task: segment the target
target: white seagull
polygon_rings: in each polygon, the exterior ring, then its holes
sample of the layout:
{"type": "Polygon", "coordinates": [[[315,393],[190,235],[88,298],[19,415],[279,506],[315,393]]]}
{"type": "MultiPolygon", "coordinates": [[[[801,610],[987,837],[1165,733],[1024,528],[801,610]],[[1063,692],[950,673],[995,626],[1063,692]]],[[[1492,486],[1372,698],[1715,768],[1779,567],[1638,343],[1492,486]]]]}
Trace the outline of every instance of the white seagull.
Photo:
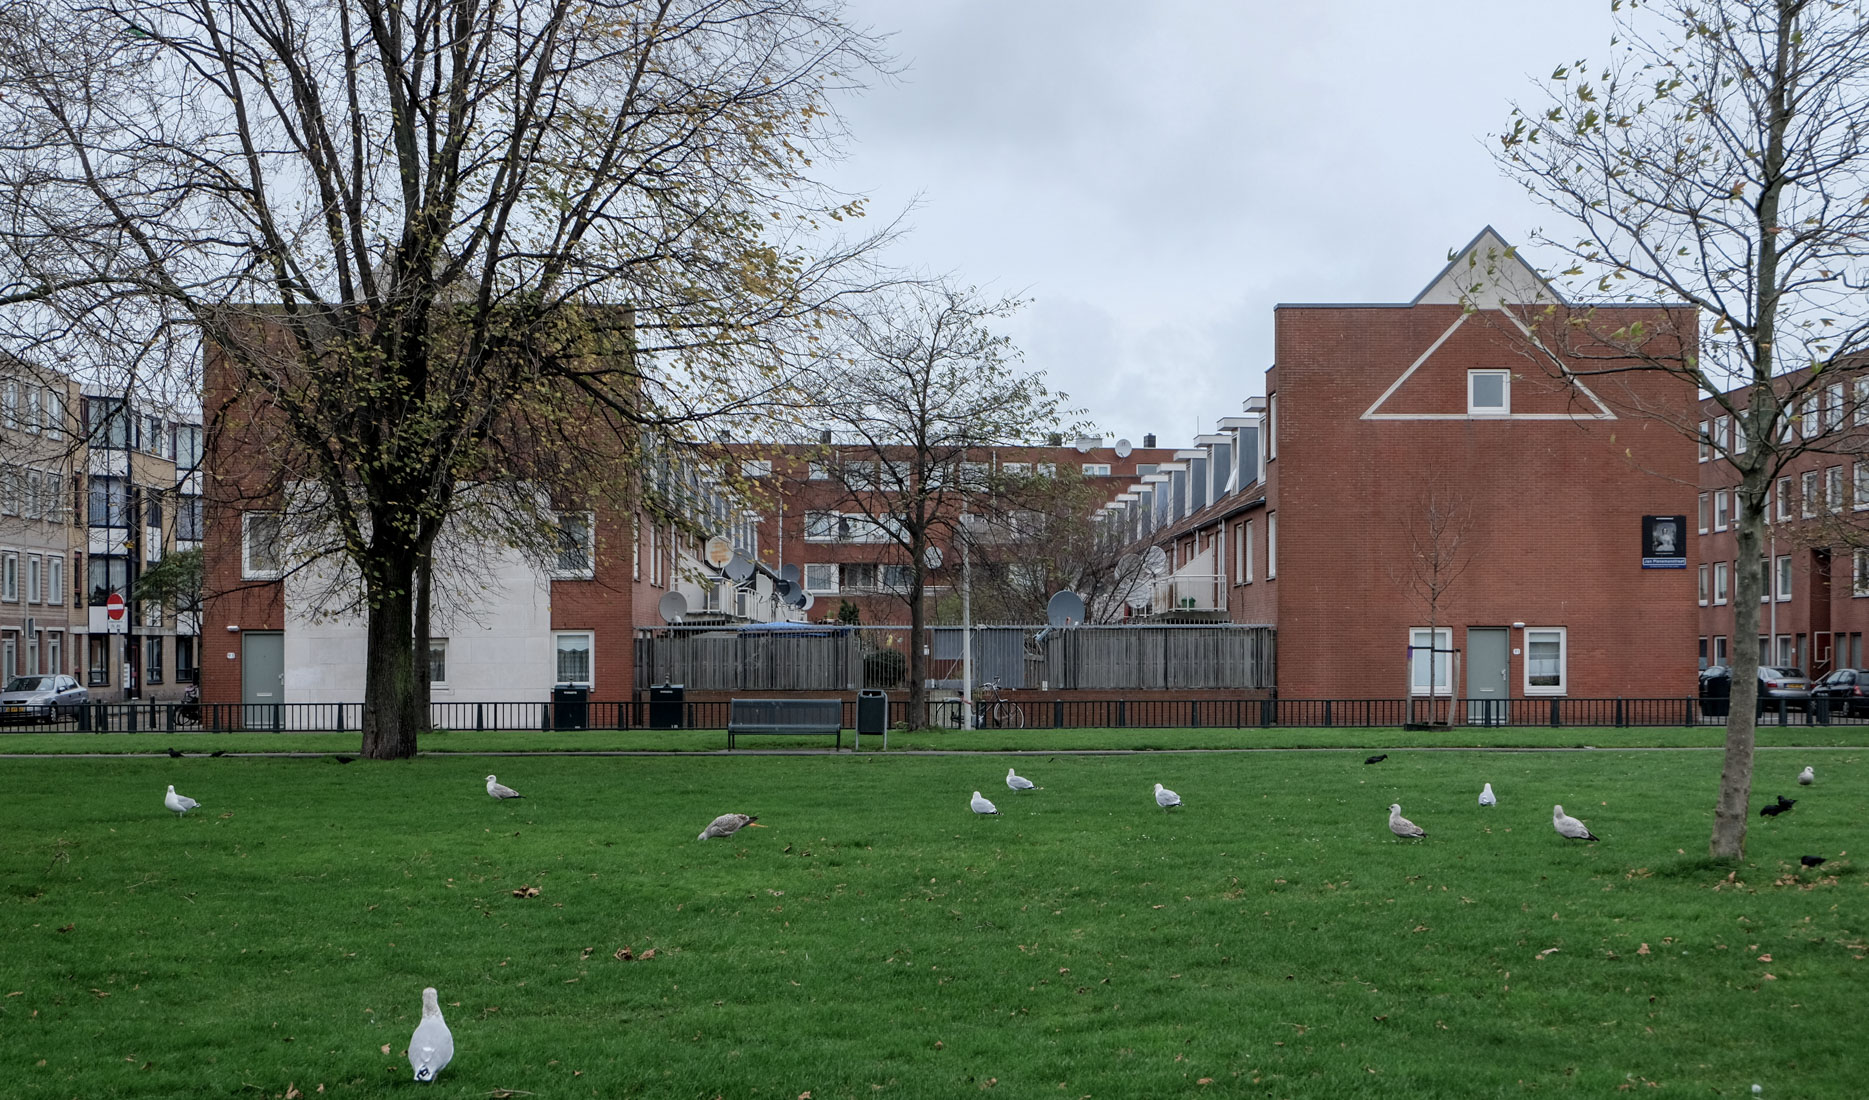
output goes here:
{"type": "Polygon", "coordinates": [[[1017,776],[1013,768],[1009,768],[1006,778],[1006,783],[1009,789],[1016,791],[1035,789],[1035,784],[1023,777],[1017,776]]]}
{"type": "Polygon", "coordinates": [[[998,812],[995,805],[977,790],[972,793],[971,808],[974,813],[984,815],[994,815],[998,812]]]}
{"type": "Polygon", "coordinates": [[[1483,784],[1483,788],[1478,797],[1478,804],[1483,807],[1490,807],[1496,805],[1496,797],[1489,782],[1483,784]]]}
{"type": "Polygon", "coordinates": [[[433,1082],[451,1060],[454,1052],[453,1037],[443,1018],[436,989],[430,987],[423,990],[423,1003],[422,1018],[412,1034],[408,1049],[408,1057],[414,1073],[414,1080],[421,1082],[433,1082]]]}
{"type": "Polygon", "coordinates": [[[1592,834],[1584,823],[1566,814],[1561,805],[1553,805],[1553,828],[1562,836],[1567,838],[1594,841],[1599,839],[1592,834]]]}
{"type": "Polygon", "coordinates": [[[728,837],[744,827],[766,827],[758,824],[756,815],[730,813],[716,817],[699,835],[696,840],[704,840],[716,837],[728,837]]]}
{"type": "Polygon", "coordinates": [[[490,774],[486,778],[486,788],[488,795],[499,800],[523,798],[520,793],[498,782],[495,775],[490,774]]]}
{"type": "Polygon", "coordinates": [[[1159,782],[1154,784],[1154,796],[1158,806],[1166,810],[1182,805],[1180,796],[1175,792],[1166,788],[1159,782]]]}
{"type": "Polygon", "coordinates": [[[1389,807],[1390,813],[1388,825],[1391,832],[1399,838],[1412,839],[1420,839],[1425,838],[1425,831],[1414,823],[1401,815],[1401,809],[1400,804],[1393,804],[1389,807]]]}
{"type": "Polygon", "coordinates": [[[1806,766],[1798,775],[1797,780],[1800,785],[1808,786],[1814,784],[1814,767],[1810,766],[1806,766]]]}
{"type": "Polygon", "coordinates": [[[165,807],[179,817],[188,811],[196,808],[200,805],[195,799],[177,793],[173,785],[169,785],[164,801],[165,807]]]}

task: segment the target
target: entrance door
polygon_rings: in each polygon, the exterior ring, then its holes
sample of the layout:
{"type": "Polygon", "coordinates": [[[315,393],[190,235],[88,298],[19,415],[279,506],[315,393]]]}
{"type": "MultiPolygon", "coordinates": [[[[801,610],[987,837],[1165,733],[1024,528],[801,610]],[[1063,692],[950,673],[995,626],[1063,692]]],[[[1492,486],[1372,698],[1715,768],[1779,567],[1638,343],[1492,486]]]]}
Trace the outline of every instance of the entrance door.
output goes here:
{"type": "Polygon", "coordinates": [[[1508,716],[1509,684],[1509,631],[1504,628],[1469,628],[1467,634],[1467,691],[1470,724],[1504,725],[1508,716]]]}
{"type": "Polygon", "coordinates": [[[245,705],[244,724],[247,728],[262,729],[272,728],[283,719],[283,709],[272,705],[284,702],[283,681],[283,634],[276,632],[252,632],[242,635],[242,701],[245,705]]]}

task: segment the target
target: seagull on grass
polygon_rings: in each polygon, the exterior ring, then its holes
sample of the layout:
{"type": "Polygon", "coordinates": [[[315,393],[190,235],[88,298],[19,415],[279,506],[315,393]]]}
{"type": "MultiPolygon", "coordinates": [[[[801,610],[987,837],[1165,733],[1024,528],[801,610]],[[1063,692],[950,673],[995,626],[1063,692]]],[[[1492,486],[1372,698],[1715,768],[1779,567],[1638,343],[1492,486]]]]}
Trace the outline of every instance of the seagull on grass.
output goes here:
{"type": "Polygon", "coordinates": [[[1390,813],[1388,825],[1391,832],[1399,838],[1410,839],[1425,839],[1425,831],[1420,827],[1408,819],[1402,816],[1400,804],[1392,804],[1389,809],[1390,813]]]}
{"type": "Polygon", "coordinates": [[[495,775],[490,774],[486,778],[486,788],[488,795],[497,800],[516,799],[524,797],[518,792],[498,782],[495,775]]]}
{"type": "Polygon", "coordinates": [[[1483,788],[1478,797],[1478,805],[1485,807],[1491,807],[1496,805],[1496,797],[1489,782],[1483,784],[1483,788]]]}
{"type": "Polygon", "coordinates": [[[1554,829],[1562,836],[1571,839],[1594,841],[1599,839],[1591,833],[1584,823],[1566,814],[1561,805],[1554,805],[1553,814],[1554,829]]]}
{"type": "Polygon", "coordinates": [[[1166,788],[1159,782],[1154,784],[1154,795],[1156,803],[1165,811],[1182,805],[1180,796],[1175,792],[1166,788]]]}
{"type": "Polygon", "coordinates": [[[1806,766],[1799,774],[1796,781],[1803,786],[1814,785],[1814,767],[1810,766],[1806,766]]]}
{"type": "Polygon", "coordinates": [[[1017,776],[1013,768],[1009,768],[1006,778],[1006,783],[1009,789],[1016,791],[1035,789],[1035,784],[1023,777],[1017,776]]]}
{"type": "Polygon", "coordinates": [[[169,785],[167,791],[164,802],[166,808],[177,815],[178,819],[188,811],[196,808],[200,805],[195,799],[177,793],[173,785],[169,785]]]}
{"type": "Polygon", "coordinates": [[[995,805],[977,790],[972,793],[971,808],[974,813],[982,815],[996,815],[998,811],[995,805]]]}
{"type": "Polygon", "coordinates": [[[722,814],[713,820],[698,836],[696,840],[705,840],[710,838],[731,836],[743,827],[766,827],[756,824],[757,816],[737,813],[722,814]]]}
{"type": "Polygon", "coordinates": [[[423,989],[423,1003],[422,1018],[412,1034],[408,1049],[408,1057],[414,1073],[414,1080],[421,1082],[433,1082],[444,1067],[451,1061],[454,1051],[453,1037],[442,1015],[436,988],[431,987],[423,989]]]}
{"type": "Polygon", "coordinates": [[[1788,799],[1779,794],[1776,798],[1776,804],[1762,807],[1760,811],[1760,817],[1775,817],[1783,813],[1790,811],[1797,801],[1796,799],[1788,799]]]}

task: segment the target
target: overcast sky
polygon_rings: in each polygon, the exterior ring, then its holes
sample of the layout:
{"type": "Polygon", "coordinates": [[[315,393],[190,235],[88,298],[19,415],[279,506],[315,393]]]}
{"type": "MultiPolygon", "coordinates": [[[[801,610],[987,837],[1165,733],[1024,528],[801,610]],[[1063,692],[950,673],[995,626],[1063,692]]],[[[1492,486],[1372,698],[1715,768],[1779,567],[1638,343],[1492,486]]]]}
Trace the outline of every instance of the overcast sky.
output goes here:
{"type": "Polygon", "coordinates": [[[1213,0],[849,0],[850,21],[886,32],[906,71],[846,106],[854,139],[831,181],[873,197],[873,218],[921,202],[893,261],[1033,300],[1008,329],[1034,367],[1109,433],[1136,441],[1153,431],[1164,445],[1183,443],[1262,389],[1272,357],[1272,309],[1279,302],[1406,302],[1485,224],[1523,245],[1534,228],[1564,226],[1499,174],[1487,151],[1515,99],[1537,101],[1532,81],[1575,59],[1605,60],[1611,31],[1608,0],[1309,0],[1305,3],[1213,0]]]}

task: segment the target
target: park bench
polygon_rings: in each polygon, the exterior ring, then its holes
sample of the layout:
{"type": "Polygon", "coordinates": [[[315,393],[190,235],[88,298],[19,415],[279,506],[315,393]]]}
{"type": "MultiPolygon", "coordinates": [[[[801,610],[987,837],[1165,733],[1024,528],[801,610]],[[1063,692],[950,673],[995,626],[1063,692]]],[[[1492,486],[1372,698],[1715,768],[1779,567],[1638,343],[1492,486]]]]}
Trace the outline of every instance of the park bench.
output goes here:
{"type": "Polygon", "coordinates": [[[731,699],[728,728],[728,748],[733,749],[736,736],[751,734],[792,735],[828,734],[835,736],[837,747],[841,748],[843,702],[839,699],[731,699]]]}

